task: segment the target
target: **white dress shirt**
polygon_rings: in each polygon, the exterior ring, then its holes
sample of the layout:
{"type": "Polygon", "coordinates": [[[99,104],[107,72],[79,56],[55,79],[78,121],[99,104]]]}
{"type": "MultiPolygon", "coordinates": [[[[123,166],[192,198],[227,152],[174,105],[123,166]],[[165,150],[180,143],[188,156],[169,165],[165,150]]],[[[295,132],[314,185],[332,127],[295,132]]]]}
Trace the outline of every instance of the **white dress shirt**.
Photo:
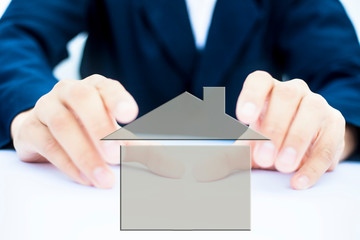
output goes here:
{"type": "Polygon", "coordinates": [[[195,44],[197,49],[201,50],[205,48],[208,33],[211,23],[213,13],[217,0],[185,0],[191,25],[193,34],[195,39],[195,44]]]}

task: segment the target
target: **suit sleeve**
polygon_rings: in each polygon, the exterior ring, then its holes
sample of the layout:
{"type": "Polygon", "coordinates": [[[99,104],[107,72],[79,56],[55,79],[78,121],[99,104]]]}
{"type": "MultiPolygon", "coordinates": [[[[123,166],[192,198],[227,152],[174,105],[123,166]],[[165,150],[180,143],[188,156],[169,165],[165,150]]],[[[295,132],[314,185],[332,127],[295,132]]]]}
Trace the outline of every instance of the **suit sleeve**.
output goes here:
{"type": "Polygon", "coordinates": [[[0,148],[11,145],[10,130],[10,125],[13,118],[22,111],[32,108],[40,97],[50,91],[57,81],[52,73],[54,66],[67,56],[66,45],[68,41],[80,32],[86,30],[88,0],[82,0],[12,0],[12,1],[2,18],[0,20],[0,120],[0,148]]]}
{"type": "Polygon", "coordinates": [[[279,20],[283,23],[277,26],[283,26],[278,37],[279,48],[282,56],[284,70],[288,75],[289,79],[296,78],[300,78],[307,81],[311,90],[322,95],[328,102],[333,107],[341,111],[348,124],[352,124],[359,129],[360,123],[360,46],[354,29],[343,7],[338,0],[295,0],[286,2],[290,3],[285,14],[279,13],[283,17],[279,20]]]}

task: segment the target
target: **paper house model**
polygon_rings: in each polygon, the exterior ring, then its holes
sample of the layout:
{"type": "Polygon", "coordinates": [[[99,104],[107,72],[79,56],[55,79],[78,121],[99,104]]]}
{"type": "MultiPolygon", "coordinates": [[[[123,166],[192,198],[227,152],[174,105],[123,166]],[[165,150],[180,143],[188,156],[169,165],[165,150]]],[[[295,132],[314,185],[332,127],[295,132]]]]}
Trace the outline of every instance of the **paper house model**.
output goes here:
{"type": "MultiPolygon", "coordinates": [[[[204,87],[203,101],[187,92],[182,94],[107,136],[102,140],[115,140],[142,141],[161,140],[170,141],[174,140],[186,142],[190,144],[168,147],[169,151],[174,155],[191,162],[206,158],[212,158],[220,152],[224,152],[226,157],[230,154],[244,163],[242,171],[221,181],[206,183],[201,183],[187,179],[168,179],[154,176],[144,171],[136,171],[134,167],[129,167],[121,161],[120,174],[121,191],[120,210],[120,230],[250,230],[250,146],[228,146],[209,144],[229,140],[268,140],[268,139],[225,113],[225,87],[204,87]],[[202,146],[191,146],[192,140],[201,140],[202,146]]],[[[140,146],[134,151],[143,151],[145,146],[140,146]]],[[[124,151],[128,146],[121,146],[120,151],[124,151]]],[[[148,148],[154,148],[158,147],[149,145],[148,148]]],[[[142,157],[148,157],[144,153],[142,157]]]]}

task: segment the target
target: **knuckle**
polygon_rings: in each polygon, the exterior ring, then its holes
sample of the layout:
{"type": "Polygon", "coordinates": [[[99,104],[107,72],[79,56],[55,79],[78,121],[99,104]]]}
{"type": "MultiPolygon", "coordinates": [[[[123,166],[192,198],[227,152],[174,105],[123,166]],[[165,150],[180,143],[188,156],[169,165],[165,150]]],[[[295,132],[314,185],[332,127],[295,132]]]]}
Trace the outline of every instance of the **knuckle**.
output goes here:
{"type": "Polygon", "coordinates": [[[264,78],[272,78],[272,77],[268,72],[261,70],[257,70],[249,74],[249,77],[264,78]]]}
{"type": "Polygon", "coordinates": [[[110,79],[106,79],[106,80],[108,83],[113,85],[114,86],[122,86],[118,80],[110,79]]]}
{"type": "Polygon", "coordinates": [[[102,83],[107,80],[108,80],[107,78],[99,74],[93,74],[84,79],[80,81],[83,82],[85,82],[91,84],[96,84],[94,85],[101,83],[102,83]]]}
{"type": "Polygon", "coordinates": [[[247,87],[250,85],[252,86],[256,86],[256,87],[265,85],[265,86],[273,84],[273,83],[274,80],[270,74],[264,71],[257,70],[257,71],[250,73],[247,78],[245,82],[244,81],[244,86],[247,87]]]}
{"type": "Polygon", "coordinates": [[[68,124],[68,116],[65,114],[52,114],[50,115],[49,115],[46,123],[49,127],[55,131],[60,131],[64,130],[64,129],[68,124]]]}
{"type": "Polygon", "coordinates": [[[291,143],[290,145],[299,146],[304,146],[308,145],[311,139],[302,132],[299,131],[290,133],[289,134],[287,137],[287,141],[291,143]]]}
{"type": "Polygon", "coordinates": [[[110,90],[115,91],[123,90],[125,89],[121,83],[119,81],[111,79],[109,79],[106,81],[106,85],[110,90]]]}
{"type": "Polygon", "coordinates": [[[93,74],[89,76],[89,78],[100,79],[107,79],[107,78],[99,74],[93,74]]]}
{"type": "Polygon", "coordinates": [[[263,94],[261,93],[263,92],[257,91],[254,87],[250,87],[248,86],[244,88],[243,89],[239,98],[243,102],[247,100],[252,102],[257,105],[260,104],[259,98],[260,99],[262,99],[263,94]]]}
{"type": "Polygon", "coordinates": [[[329,165],[333,162],[334,153],[333,152],[330,148],[327,147],[323,149],[322,150],[319,154],[321,161],[328,166],[329,165]]]}
{"type": "Polygon", "coordinates": [[[74,83],[73,82],[72,80],[60,80],[55,84],[54,89],[57,89],[55,90],[60,89],[66,87],[74,83]]]}
{"type": "Polygon", "coordinates": [[[345,127],[346,123],[346,121],[344,117],[340,111],[336,109],[333,109],[333,113],[334,117],[336,120],[339,125],[340,123],[340,125],[345,127]]]}
{"type": "Polygon", "coordinates": [[[289,99],[298,98],[301,96],[301,90],[297,85],[290,82],[285,82],[278,84],[274,87],[273,91],[275,95],[285,99],[289,99]]]}
{"type": "Polygon", "coordinates": [[[93,74],[88,77],[90,78],[104,78],[102,75],[98,74],[93,74]]]}
{"type": "Polygon", "coordinates": [[[333,128],[333,130],[340,130],[341,129],[345,131],[346,123],[346,121],[341,112],[334,108],[330,107],[330,110],[325,114],[326,120],[326,124],[331,127],[337,127],[335,128],[337,129],[333,128]]]}
{"type": "Polygon", "coordinates": [[[307,106],[312,108],[316,111],[319,112],[323,112],[324,108],[328,107],[327,101],[321,95],[313,93],[306,96],[303,101],[307,106]]]}
{"type": "Polygon", "coordinates": [[[262,128],[264,133],[271,138],[274,138],[274,140],[278,138],[282,138],[285,134],[286,130],[280,123],[276,122],[265,122],[262,128]]]}
{"type": "Polygon", "coordinates": [[[341,117],[336,113],[334,111],[330,113],[329,113],[327,118],[326,120],[326,124],[330,126],[345,127],[345,121],[343,122],[341,117]]]}
{"type": "Polygon", "coordinates": [[[48,100],[48,94],[44,94],[46,95],[41,96],[37,101],[35,104],[34,108],[37,109],[37,108],[41,108],[48,102],[47,98],[48,100]]]}
{"type": "MultiPolygon", "coordinates": [[[[59,150],[59,146],[56,140],[54,139],[51,139],[47,140],[46,144],[44,144],[43,150],[46,155],[51,155],[55,153],[59,150]]],[[[51,159],[48,160],[51,161],[51,159]]]]}
{"type": "Polygon", "coordinates": [[[76,102],[84,100],[90,98],[96,91],[93,87],[89,85],[79,81],[79,82],[72,85],[68,90],[66,96],[70,101],[76,101],[76,102]]]}
{"type": "Polygon", "coordinates": [[[311,164],[307,166],[306,172],[311,176],[320,176],[322,172],[320,168],[317,165],[311,164]]]}
{"type": "Polygon", "coordinates": [[[304,91],[308,91],[310,90],[307,84],[304,80],[296,78],[297,79],[293,79],[288,82],[290,82],[297,86],[300,89],[304,91]]]}
{"type": "Polygon", "coordinates": [[[299,92],[303,95],[305,95],[305,93],[310,91],[309,87],[305,81],[299,78],[296,78],[287,82],[294,84],[299,92]]]}
{"type": "Polygon", "coordinates": [[[81,150],[83,151],[79,151],[79,155],[77,157],[74,161],[76,161],[79,168],[87,172],[91,171],[93,166],[94,160],[99,158],[99,156],[93,152],[89,150],[81,150]]]}
{"type": "Polygon", "coordinates": [[[96,120],[92,122],[91,121],[89,128],[92,132],[93,131],[95,136],[99,138],[103,137],[104,135],[109,134],[117,129],[114,127],[106,121],[96,120]]]}

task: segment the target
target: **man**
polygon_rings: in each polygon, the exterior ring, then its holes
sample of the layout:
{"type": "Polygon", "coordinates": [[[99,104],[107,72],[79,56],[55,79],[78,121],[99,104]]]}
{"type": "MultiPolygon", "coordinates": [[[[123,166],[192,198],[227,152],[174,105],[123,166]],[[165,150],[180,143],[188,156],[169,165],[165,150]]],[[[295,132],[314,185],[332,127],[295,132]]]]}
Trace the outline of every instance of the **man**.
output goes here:
{"type": "Polygon", "coordinates": [[[323,173],[334,168],[339,161],[346,158],[355,151],[357,140],[356,132],[360,124],[360,49],[354,30],[341,5],[337,0],[228,0],[208,1],[209,29],[205,41],[199,41],[194,15],[193,1],[171,0],[56,0],[52,1],[38,0],[13,0],[0,23],[0,75],[1,107],[0,143],[2,147],[12,142],[21,160],[31,162],[48,160],[76,181],[82,184],[105,188],[111,187],[115,179],[105,162],[112,159],[114,147],[98,140],[117,128],[116,120],[121,123],[127,123],[176,96],[186,90],[200,97],[203,86],[226,86],[227,112],[270,138],[272,142],[256,143],[253,152],[252,167],[275,169],[282,172],[295,172],[290,185],[296,189],[304,189],[313,185],[323,173]],[[80,31],[88,31],[88,37],[81,67],[82,76],[90,76],[81,81],[71,80],[57,81],[52,74],[52,68],[66,56],[66,43],[80,31]]]}

